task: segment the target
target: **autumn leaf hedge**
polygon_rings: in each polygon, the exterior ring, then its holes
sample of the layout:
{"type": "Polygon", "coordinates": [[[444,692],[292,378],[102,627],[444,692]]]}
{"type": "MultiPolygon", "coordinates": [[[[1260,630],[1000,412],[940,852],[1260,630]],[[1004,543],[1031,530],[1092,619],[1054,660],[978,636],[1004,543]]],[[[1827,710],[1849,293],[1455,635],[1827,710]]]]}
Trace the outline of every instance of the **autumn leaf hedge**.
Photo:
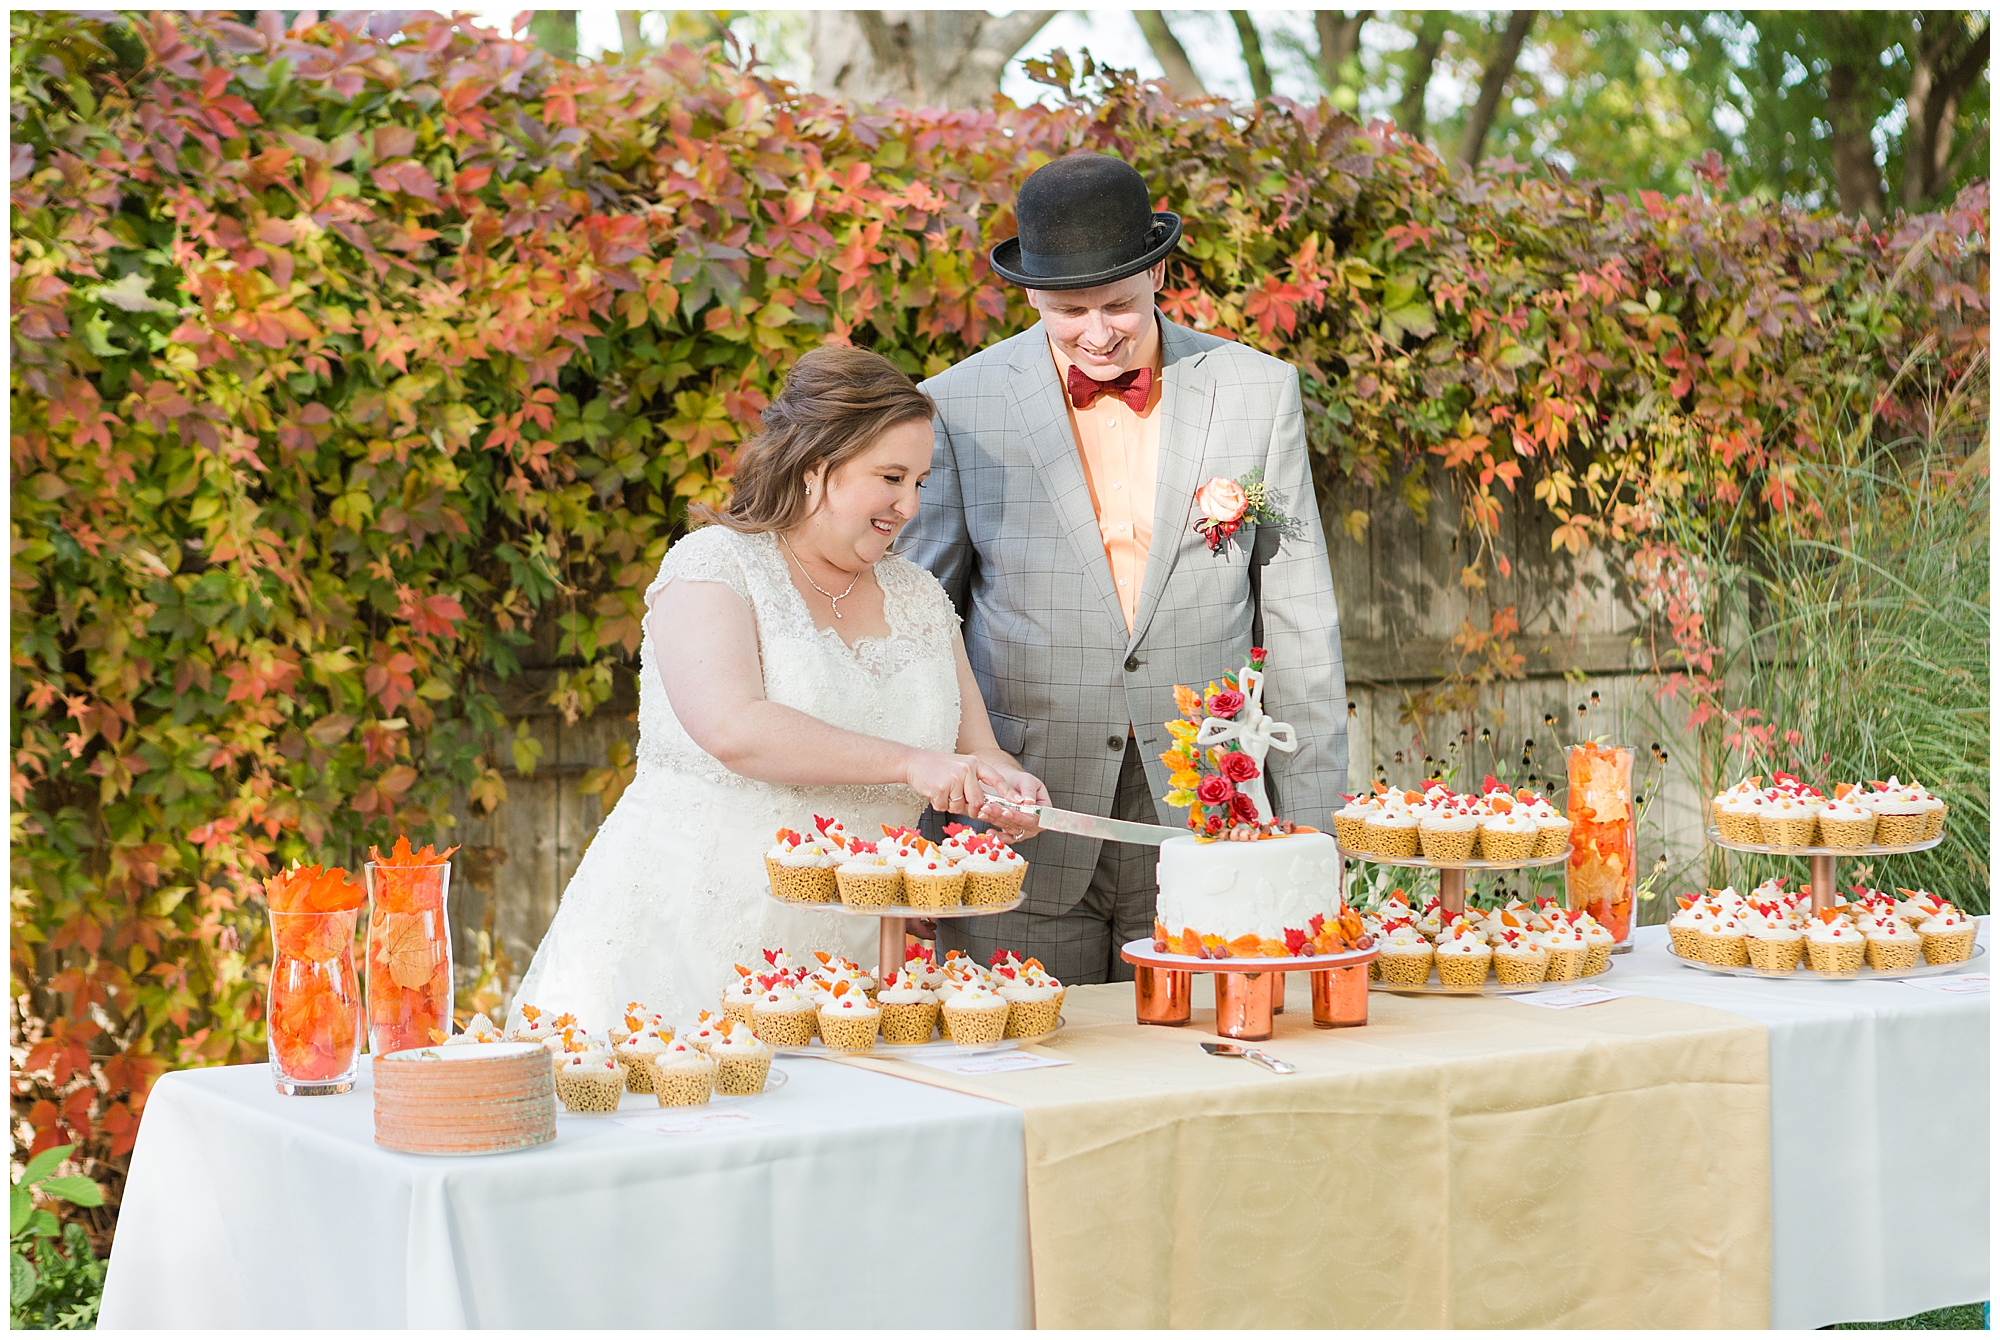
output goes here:
{"type": "Polygon", "coordinates": [[[578,69],[497,34],[430,19],[247,26],[219,17],[14,12],[12,22],[12,940],[15,1126],[36,1149],[74,1140],[100,1161],[129,1151],[149,1083],[166,1067],[261,1059],[268,942],[254,881],[293,860],[332,860],[447,824],[454,792],[490,809],[535,750],[496,697],[538,624],[561,630],[554,706],[588,713],[635,667],[642,589],[693,502],[726,496],[733,454],[796,355],[830,339],[874,346],[917,374],[937,371],[1031,320],[1019,294],[989,277],[984,251],[1012,230],[1012,194],[1033,166],[1078,147],[1123,154],[1189,222],[1164,306],[1175,317],[1297,362],[1324,474],[1425,506],[1442,493],[1488,541],[1502,510],[1540,500],[1556,512],[1558,545],[1637,552],[1662,507],[1741,496],[1777,516],[1838,431],[1901,432],[1923,411],[1919,385],[1976,375],[1987,344],[1985,192],[1889,229],[1721,195],[1636,198],[1504,164],[1467,182],[1390,128],[1287,102],[1177,105],[1125,75],[1061,61],[1037,72],[1065,92],[1058,107],[972,112],[858,110],[740,70],[714,49],[578,69]]]}

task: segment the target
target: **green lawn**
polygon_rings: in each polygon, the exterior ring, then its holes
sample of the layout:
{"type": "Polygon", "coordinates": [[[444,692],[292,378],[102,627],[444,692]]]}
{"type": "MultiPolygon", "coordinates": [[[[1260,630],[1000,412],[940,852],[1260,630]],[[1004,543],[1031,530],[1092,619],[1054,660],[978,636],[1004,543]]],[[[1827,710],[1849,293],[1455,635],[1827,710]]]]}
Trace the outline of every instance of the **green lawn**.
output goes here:
{"type": "Polygon", "coordinates": [[[1884,1322],[1858,1322],[1837,1324],[1823,1329],[1988,1329],[1987,1303],[1973,1303],[1924,1312],[1904,1319],[1884,1322]]]}

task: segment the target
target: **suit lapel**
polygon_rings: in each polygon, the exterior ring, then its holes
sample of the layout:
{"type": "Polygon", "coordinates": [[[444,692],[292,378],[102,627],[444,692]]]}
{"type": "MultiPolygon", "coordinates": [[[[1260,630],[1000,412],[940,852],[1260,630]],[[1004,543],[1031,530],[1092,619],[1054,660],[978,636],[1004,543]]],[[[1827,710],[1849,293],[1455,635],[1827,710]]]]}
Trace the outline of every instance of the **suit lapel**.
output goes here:
{"type": "Polygon", "coordinates": [[[1128,650],[1137,647],[1147,631],[1181,551],[1190,519],[1213,407],[1214,381],[1188,331],[1162,317],[1163,358],[1160,443],[1152,537],[1128,650]]]}
{"type": "Polygon", "coordinates": [[[1124,629],[1123,611],[1117,600],[1099,523],[1045,333],[1039,323],[1019,337],[1010,364],[1009,395],[1042,484],[1095,593],[1117,629],[1124,629]]]}

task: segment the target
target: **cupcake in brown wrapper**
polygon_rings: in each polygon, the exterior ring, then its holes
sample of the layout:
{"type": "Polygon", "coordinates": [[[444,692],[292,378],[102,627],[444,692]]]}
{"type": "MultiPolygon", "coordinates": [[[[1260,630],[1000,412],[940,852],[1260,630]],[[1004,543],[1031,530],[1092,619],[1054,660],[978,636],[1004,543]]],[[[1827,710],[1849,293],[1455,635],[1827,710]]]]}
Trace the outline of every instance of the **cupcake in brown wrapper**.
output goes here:
{"type": "Polygon", "coordinates": [[[713,1091],[716,1063],[707,1056],[689,1046],[676,1043],[651,1061],[653,1094],[661,1107],[707,1104],[713,1091]]]}
{"type": "Polygon", "coordinates": [[[1003,1032],[1005,1038],[1023,1038],[1038,1037],[1054,1032],[1059,1020],[1059,999],[1053,991],[1039,998],[1031,999],[1010,998],[1007,989],[1002,988],[1002,997],[1008,999],[1009,1011],[1003,1032]]]}
{"type": "Polygon", "coordinates": [[[1539,826],[1524,814],[1511,812],[1489,816],[1481,823],[1479,845],[1481,859],[1496,862],[1509,862],[1529,859],[1537,840],[1539,826]]]}
{"type": "Polygon", "coordinates": [[[1805,847],[1814,845],[1818,826],[1816,812],[1800,804],[1794,803],[1790,805],[1774,804],[1759,815],[1760,840],[1763,844],[1778,847],[1805,847]]]}
{"type": "Polygon", "coordinates": [[[1860,932],[1849,925],[1840,922],[1842,929],[1836,931],[1808,926],[1805,943],[1806,960],[1811,969],[1823,976],[1852,976],[1861,968],[1865,957],[1865,942],[1860,932]]]}
{"type": "MultiPolygon", "coordinates": [[[[891,999],[879,999],[880,1013],[880,1031],[883,1042],[890,1045],[922,1045],[930,1042],[938,1021],[939,1007],[934,997],[927,999],[901,999],[893,988],[883,993],[891,999]]],[[[923,996],[931,997],[931,992],[922,992],[923,996]]]]}
{"type": "Polygon", "coordinates": [[[830,1050],[853,1053],[873,1050],[880,1026],[881,1009],[849,981],[835,982],[832,995],[820,1006],[818,1014],[820,1036],[830,1050]]]}
{"type": "Polygon", "coordinates": [[[1373,815],[1364,823],[1364,837],[1365,849],[1372,854],[1397,859],[1407,859],[1417,855],[1420,848],[1419,823],[1416,816],[1405,811],[1373,815]]]}
{"type": "Polygon", "coordinates": [[[1546,949],[1522,939],[1509,942],[1504,940],[1492,948],[1492,965],[1498,982],[1503,985],[1526,985],[1543,982],[1547,975],[1550,955],[1546,949]]]}
{"type": "Polygon", "coordinates": [[[1909,845],[1925,840],[1925,821],[1922,813],[1880,813],[1874,835],[1874,843],[1881,846],[1909,845]]]}
{"type": "Polygon", "coordinates": [[[1976,939],[1977,925],[1956,913],[1945,913],[1929,919],[1917,927],[1922,953],[1926,962],[1933,964],[1961,962],[1970,958],[1976,939]]]}
{"type": "Polygon", "coordinates": [[[1011,1005],[989,986],[974,983],[948,989],[941,1002],[941,1018],[946,1029],[946,1036],[955,1044],[961,1046],[989,1045],[1004,1039],[1011,1005]]]}
{"type": "Polygon", "coordinates": [[[1368,851],[1365,835],[1365,820],[1360,814],[1348,815],[1336,810],[1332,815],[1337,845],[1344,851],[1350,853],[1364,853],[1368,851]]]}
{"type": "Polygon", "coordinates": [[[840,902],[851,907],[888,907],[900,905],[903,894],[904,882],[902,872],[877,858],[852,858],[835,869],[840,902]]]}
{"type": "Polygon", "coordinates": [[[969,881],[965,873],[940,861],[908,866],[903,870],[905,906],[930,908],[956,907],[960,905],[969,881]]]}
{"type": "Polygon", "coordinates": [[[626,1088],[625,1070],[605,1051],[601,1057],[577,1055],[569,1058],[555,1072],[556,1095],[566,1109],[573,1112],[617,1111],[626,1088]]]}
{"type": "Polygon", "coordinates": [[[1611,943],[1598,944],[1594,943],[1588,946],[1581,976],[1586,978],[1604,973],[1610,969],[1613,946],[1611,943]]]}
{"type": "Polygon", "coordinates": [[[1552,857],[1562,853],[1569,847],[1572,824],[1565,816],[1537,816],[1537,824],[1535,842],[1530,854],[1532,858],[1552,857]]]}
{"type": "Polygon", "coordinates": [[[818,903],[837,901],[839,896],[834,868],[819,866],[791,866],[783,864],[767,854],[765,862],[772,892],[779,898],[789,902],[818,903]]]}
{"type": "Polygon", "coordinates": [[[1462,862],[1472,860],[1479,836],[1479,824],[1476,816],[1448,814],[1420,818],[1418,830],[1420,850],[1426,860],[1442,862],[1462,862]]]}
{"type": "Polygon", "coordinates": [[[1745,943],[1748,965],[1761,971],[1790,972],[1795,970],[1804,953],[1805,943],[1803,936],[1795,931],[1788,933],[1754,933],[1746,936],[1745,943]]]}
{"type": "Polygon", "coordinates": [[[1746,967],[1749,961],[1745,932],[1740,925],[1727,921],[1697,931],[1697,959],[1718,967],[1746,967]]]}
{"type": "Polygon", "coordinates": [[[816,1010],[811,1001],[792,990],[780,987],[767,992],[753,1007],[752,1025],[755,1035],[770,1047],[807,1047],[816,1033],[816,1010]]]}

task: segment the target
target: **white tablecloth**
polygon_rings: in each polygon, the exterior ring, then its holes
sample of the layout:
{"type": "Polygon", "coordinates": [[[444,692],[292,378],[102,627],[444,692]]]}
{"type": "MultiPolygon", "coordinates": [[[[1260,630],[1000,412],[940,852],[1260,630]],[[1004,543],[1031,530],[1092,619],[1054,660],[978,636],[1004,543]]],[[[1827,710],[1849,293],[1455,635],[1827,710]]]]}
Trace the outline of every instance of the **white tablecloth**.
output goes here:
{"type": "MultiPolygon", "coordinates": [[[[1897,982],[1791,982],[1722,976],[1685,967],[1669,953],[1664,928],[1641,928],[1634,952],[1618,957],[1602,984],[1638,994],[1701,1004],[1763,1021],[1768,1027],[1772,1150],[1772,1328],[1814,1328],[1836,1322],[1894,1320],[1929,1309],[1990,1299],[1989,1251],[1990,1108],[1989,996],[1940,994],[1897,982]]],[[[1689,1157],[1668,1132],[1640,1133],[1639,1156],[1689,1157]]],[[[1967,971],[1986,972],[1990,957],[1967,971]]]]}
{"type": "Polygon", "coordinates": [[[661,1136],[606,1118],[560,1118],[557,1141],[530,1151],[472,1158],[413,1157],[376,1147],[364,1057],[364,1085],[341,1097],[283,1098],[263,1065],[170,1073],[152,1091],[127,1184],[101,1311],[102,1327],[611,1328],[650,1327],[1020,1327],[1033,1325],[1027,1253],[1023,1121],[1016,1108],[827,1062],[782,1058],[790,1083],[760,1099],[729,1106],[771,1123],[728,1135],[661,1136]],[[939,1204],[951,1207],[953,1250],[937,1251],[923,1223],[939,1204]]]}

